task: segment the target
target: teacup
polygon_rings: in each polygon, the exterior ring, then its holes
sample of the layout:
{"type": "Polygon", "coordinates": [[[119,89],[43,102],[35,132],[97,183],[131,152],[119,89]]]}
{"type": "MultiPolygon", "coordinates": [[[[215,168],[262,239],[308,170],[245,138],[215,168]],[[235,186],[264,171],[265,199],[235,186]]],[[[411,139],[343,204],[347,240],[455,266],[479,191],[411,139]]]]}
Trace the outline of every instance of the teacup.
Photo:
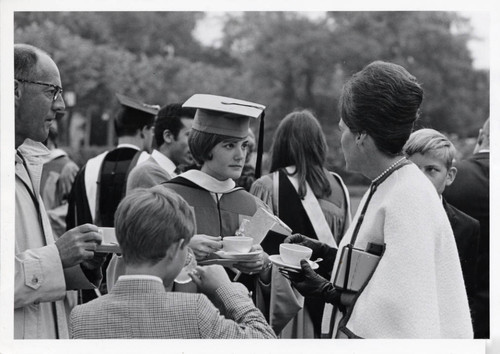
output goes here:
{"type": "Polygon", "coordinates": [[[300,267],[300,260],[304,259],[309,260],[312,254],[312,249],[301,245],[296,244],[282,243],[280,246],[280,256],[283,262],[289,265],[300,267]]]}
{"type": "Polygon", "coordinates": [[[102,244],[116,244],[118,243],[116,238],[115,229],[114,227],[100,227],[99,229],[101,233],[103,240],[102,239],[102,244]]]}
{"type": "Polygon", "coordinates": [[[253,238],[244,236],[227,236],[222,238],[223,246],[223,251],[228,252],[247,253],[251,250],[253,243],[253,238]]]}

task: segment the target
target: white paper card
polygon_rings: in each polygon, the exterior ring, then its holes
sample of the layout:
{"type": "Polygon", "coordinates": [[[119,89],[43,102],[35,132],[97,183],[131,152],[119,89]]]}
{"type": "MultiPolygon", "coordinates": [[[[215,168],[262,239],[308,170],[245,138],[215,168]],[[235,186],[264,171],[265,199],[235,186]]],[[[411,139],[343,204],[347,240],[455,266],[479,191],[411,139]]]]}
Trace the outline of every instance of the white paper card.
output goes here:
{"type": "Polygon", "coordinates": [[[265,237],[270,230],[286,235],[291,235],[291,230],[284,222],[274,215],[262,208],[259,208],[252,218],[248,224],[245,229],[245,234],[253,238],[254,240],[254,244],[259,244],[265,237]]]}

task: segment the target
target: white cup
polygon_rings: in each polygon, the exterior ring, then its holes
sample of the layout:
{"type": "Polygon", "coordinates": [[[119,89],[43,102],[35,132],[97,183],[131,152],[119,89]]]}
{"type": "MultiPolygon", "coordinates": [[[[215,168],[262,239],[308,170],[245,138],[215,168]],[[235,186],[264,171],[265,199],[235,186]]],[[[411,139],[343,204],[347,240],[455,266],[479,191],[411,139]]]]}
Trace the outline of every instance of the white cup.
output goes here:
{"type": "Polygon", "coordinates": [[[102,243],[103,244],[117,244],[118,242],[116,238],[115,229],[114,227],[100,227],[99,229],[103,238],[102,243]]]}
{"type": "Polygon", "coordinates": [[[188,283],[192,281],[191,277],[189,275],[190,272],[194,271],[197,265],[196,259],[194,254],[191,248],[186,246],[187,248],[187,253],[185,263],[179,274],[177,276],[174,281],[180,284],[184,284],[188,283]]]}
{"type": "Polygon", "coordinates": [[[280,246],[280,256],[283,262],[289,265],[300,267],[300,260],[304,259],[309,260],[312,254],[312,249],[301,245],[296,244],[282,243],[280,246]]]}
{"type": "Polygon", "coordinates": [[[247,253],[251,250],[253,243],[253,238],[244,236],[227,236],[222,238],[223,246],[223,251],[228,252],[247,253]]]}

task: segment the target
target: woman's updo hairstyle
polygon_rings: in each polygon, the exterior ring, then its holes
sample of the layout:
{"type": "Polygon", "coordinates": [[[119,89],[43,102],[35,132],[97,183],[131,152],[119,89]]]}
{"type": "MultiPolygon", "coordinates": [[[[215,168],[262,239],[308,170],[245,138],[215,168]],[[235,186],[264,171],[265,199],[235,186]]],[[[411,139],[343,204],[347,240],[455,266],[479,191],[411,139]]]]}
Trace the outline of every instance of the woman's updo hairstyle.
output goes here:
{"type": "Polygon", "coordinates": [[[405,143],[413,130],[414,124],[419,114],[419,108],[423,98],[423,91],[416,78],[400,65],[381,61],[375,61],[368,65],[362,70],[352,76],[344,86],[339,104],[341,118],[353,133],[366,133],[373,138],[379,150],[389,155],[396,155],[400,154],[405,143]]]}

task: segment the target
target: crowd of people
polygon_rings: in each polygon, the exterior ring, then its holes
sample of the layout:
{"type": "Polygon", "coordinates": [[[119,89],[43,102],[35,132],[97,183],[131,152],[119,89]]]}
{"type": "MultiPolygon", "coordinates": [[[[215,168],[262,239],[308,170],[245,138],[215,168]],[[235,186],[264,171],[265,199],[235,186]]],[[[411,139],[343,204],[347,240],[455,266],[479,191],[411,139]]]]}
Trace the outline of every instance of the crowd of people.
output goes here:
{"type": "Polygon", "coordinates": [[[52,125],[65,109],[58,66],[44,50],[27,44],[14,45],[15,82],[16,212],[14,335],[15,339],[199,338],[489,338],[489,118],[481,129],[473,157],[457,163],[453,143],[443,134],[432,129],[414,130],[424,93],[416,78],[400,65],[379,61],[372,62],[345,82],[339,102],[341,143],[347,170],[362,174],[372,181],[353,216],[348,189],[339,175],[326,169],[327,141],[317,117],[309,110],[292,111],[278,123],[270,151],[270,173],[260,176],[260,150],[256,161],[249,155],[257,144],[249,122],[264,117],[265,105],[211,94],[195,94],[186,101],[157,107],[117,93],[121,108],[114,120],[118,146],[89,160],[80,170],[57,145],[52,125]],[[292,231],[285,234],[273,228],[248,251],[254,256],[227,263],[207,262],[223,250],[224,238],[245,232],[243,225],[261,210],[277,217],[292,231]],[[280,244],[297,244],[312,249],[311,261],[304,260],[294,269],[272,261],[280,244]],[[109,253],[98,249],[103,242],[103,228],[114,228],[120,251],[109,253]],[[190,278],[179,280],[184,270],[190,278]]]}

